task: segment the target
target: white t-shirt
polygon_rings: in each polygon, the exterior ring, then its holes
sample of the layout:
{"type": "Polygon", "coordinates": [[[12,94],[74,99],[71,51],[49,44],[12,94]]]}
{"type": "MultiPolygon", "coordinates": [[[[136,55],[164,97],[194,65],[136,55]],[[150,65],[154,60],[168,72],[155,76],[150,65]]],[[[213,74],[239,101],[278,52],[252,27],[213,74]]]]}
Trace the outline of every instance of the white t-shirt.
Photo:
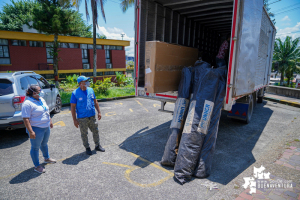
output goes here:
{"type": "Polygon", "coordinates": [[[45,128],[50,126],[50,119],[49,108],[46,103],[44,99],[40,97],[40,100],[37,100],[31,97],[27,97],[27,98],[23,104],[22,107],[22,118],[29,118],[30,124],[34,127],[45,128]]]}

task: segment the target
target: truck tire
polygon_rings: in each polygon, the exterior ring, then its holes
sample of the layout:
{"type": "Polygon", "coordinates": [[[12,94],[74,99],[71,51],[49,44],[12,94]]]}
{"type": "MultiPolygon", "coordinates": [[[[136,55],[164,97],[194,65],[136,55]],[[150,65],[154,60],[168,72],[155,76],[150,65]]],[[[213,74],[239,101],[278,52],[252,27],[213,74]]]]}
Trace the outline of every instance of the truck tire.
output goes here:
{"type": "Polygon", "coordinates": [[[264,91],[265,93],[264,89],[265,91],[265,88],[263,88],[259,90],[258,93],[258,98],[257,103],[262,103],[263,101],[264,91]]]}
{"type": "Polygon", "coordinates": [[[252,117],[254,104],[253,95],[251,95],[253,94],[249,95],[249,103],[248,110],[245,122],[247,124],[251,123],[250,122],[252,117]]]}
{"type": "Polygon", "coordinates": [[[52,113],[56,114],[60,112],[61,111],[62,105],[61,98],[58,96],[57,95],[56,101],[56,105],[53,111],[52,112],[52,113]]]}
{"type": "Polygon", "coordinates": [[[263,101],[263,97],[258,97],[257,103],[262,103],[263,101]]]}

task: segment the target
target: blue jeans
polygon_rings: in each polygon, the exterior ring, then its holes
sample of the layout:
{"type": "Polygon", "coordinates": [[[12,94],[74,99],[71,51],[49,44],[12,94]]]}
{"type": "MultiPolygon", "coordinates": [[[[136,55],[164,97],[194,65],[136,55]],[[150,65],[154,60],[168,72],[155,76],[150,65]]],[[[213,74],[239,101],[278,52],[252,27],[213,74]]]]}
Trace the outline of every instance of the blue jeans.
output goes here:
{"type": "Polygon", "coordinates": [[[226,67],[226,63],[225,59],[221,59],[217,57],[216,58],[216,68],[221,67],[225,65],[226,67]]]}
{"type": "MultiPolygon", "coordinates": [[[[31,145],[31,149],[30,153],[33,163],[35,166],[36,167],[40,165],[39,162],[39,149],[41,149],[44,158],[46,159],[50,158],[48,151],[48,146],[47,144],[49,139],[50,133],[50,127],[42,128],[36,127],[32,127],[32,128],[36,135],[36,138],[34,139],[30,139],[31,145]]],[[[29,136],[29,134],[28,130],[25,131],[27,132],[29,136]]]]}

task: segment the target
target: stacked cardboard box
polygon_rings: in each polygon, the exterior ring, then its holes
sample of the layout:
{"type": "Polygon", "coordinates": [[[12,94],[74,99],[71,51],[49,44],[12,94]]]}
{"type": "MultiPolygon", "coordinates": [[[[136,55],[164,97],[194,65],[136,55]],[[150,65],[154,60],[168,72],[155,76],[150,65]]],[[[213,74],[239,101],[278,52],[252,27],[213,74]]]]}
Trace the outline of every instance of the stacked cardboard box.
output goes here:
{"type": "Polygon", "coordinates": [[[158,93],[177,90],[180,80],[181,75],[181,71],[184,66],[193,66],[196,61],[198,57],[198,50],[195,48],[186,47],[167,43],[158,41],[146,41],[145,72],[145,92],[150,93],[158,93]]]}

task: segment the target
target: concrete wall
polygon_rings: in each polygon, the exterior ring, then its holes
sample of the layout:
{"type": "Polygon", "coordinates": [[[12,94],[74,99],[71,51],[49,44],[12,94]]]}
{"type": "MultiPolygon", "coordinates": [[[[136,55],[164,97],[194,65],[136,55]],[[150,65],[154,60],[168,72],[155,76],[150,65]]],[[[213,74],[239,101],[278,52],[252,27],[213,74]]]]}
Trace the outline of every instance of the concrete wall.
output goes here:
{"type": "Polygon", "coordinates": [[[299,98],[300,100],[300,89],[289,88],[287,87],[273,86],[269,86],[266,88],[266,92],[268,93],[272,93],[274,94],[283,95],[288,97],[299,98]]]}

